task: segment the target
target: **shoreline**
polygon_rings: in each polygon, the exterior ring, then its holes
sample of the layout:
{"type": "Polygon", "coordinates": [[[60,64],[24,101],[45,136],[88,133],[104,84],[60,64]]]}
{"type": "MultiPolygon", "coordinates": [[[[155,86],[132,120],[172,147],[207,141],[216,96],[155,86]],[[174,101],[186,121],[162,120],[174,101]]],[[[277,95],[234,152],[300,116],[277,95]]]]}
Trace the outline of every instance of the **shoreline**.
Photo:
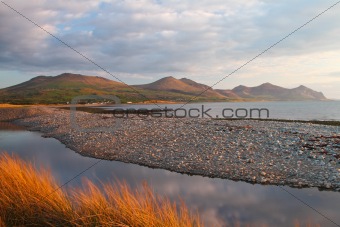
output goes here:
{"type": "MultiPolygon", "coordinates": [[[[99,159],[120,161],[155,168],[165,169],[184,174],[226,179],[237,181],[243,181],[254,184],[286,185],[292,187],[316,187],[322,190],[340,191],[340,137],[334,126],[316,125],[298,122],[286,122],[243,120],[232,121],[203,119],[140,119],[136,118],[124,120],[114,132],[83,132],[72,129],[70,119],[70,111],[49,107],[44,107],[33,110],[26,107],[26,113],[18,114],[14,123],[24,126],[29,130],[41,132],[44,137],[51,137],[57,139],[67,147],[82,155],[99,159]]],[[[113,126],[117,123],[113,117],[107,114],[93,114],[82,112],[77,112],[77,121],[83,128],[90,129],[94,126],[113,126]]],[[[2,109],[0,121],[5,117],[2,109]]]]}
{"type": "MultiPolygon", "coordinates": [[[[260,100],[256,100],[248,99],[250,100],[243,99],[239,99],[241,100],[213,100],[209,101],[201,100],[193,100],[189,102],[190,103],[197,104],[221,103],[255,103],[259,102],[259,103],[282,102],[282,103],[289,102],[340,102],[340,99],[313,100],[260,100]]],[[[0,110],[1,108],[34,107],[52,107],[50,108],[59,107],[70,107],[74,105],[70,104],[20,104],[4,103],[0,103],[0,110]]],[[[142,105],[163,104],[187,104],[189,103],[187,101],[180,101],[158,100],[151,100],[149,101],[132,102],[130,103],[126,102],[118,104],[119,105],[142,105]]],[[[83,107],[96,107],[107,106],[107,104],[76,104],[76,106],[83,107]]],[[[118,105],[116,104],[110,104],[113,105],[118,105]]]]}

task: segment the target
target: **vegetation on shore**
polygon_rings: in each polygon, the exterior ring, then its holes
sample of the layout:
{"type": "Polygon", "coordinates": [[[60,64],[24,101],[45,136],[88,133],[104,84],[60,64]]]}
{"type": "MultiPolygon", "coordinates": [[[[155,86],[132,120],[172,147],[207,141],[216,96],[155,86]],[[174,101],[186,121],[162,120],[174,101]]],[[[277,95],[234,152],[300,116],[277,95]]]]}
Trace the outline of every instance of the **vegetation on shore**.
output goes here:
{"type": "Polygon", "coordinates": [[[178,206],[167,199],[156,195],[149,187],[145,185],[137,190],[133,190],[124,183],[104,184],[99,187],[87,179],[84,182],[83,187],[70,189],[66,191],[58,190],[58,185],[52,176],[50,172],[42,168],[38,170],[30,163],[25,162],[18,158],[5,154],[0,154],[0,226],[117,226],[182,226],[202,226],[199,216],[191,214],[184,203],[178,206]]]}

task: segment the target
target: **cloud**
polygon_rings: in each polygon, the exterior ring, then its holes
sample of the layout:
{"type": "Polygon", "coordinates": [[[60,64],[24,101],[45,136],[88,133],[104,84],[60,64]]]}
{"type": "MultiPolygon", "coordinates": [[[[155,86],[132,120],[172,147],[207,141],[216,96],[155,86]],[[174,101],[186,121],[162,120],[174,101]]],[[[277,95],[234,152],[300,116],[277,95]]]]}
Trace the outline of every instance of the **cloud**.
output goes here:
{"type": "MultiPolygon", "coordinates": [[[[163,1],[148,0],[62,1],[52,4],[45,0],[37,0],[24,3],[14,0],[6,2],[40,25],[101,66],[113,73],[121,75],[124,82],[131,83],[142,83],[150,78],[157,79],[166,75],[181,77],[185,76],[211,85],[230,73],[268,47],[331,5],[333,1],[294,1],[276,2],[265,0],[224,1],[220,0],[184,1],[175,0],[163,1]],[[130,75],[140,75],[137,78],[130,75]]],[[[291,74],[302,76],[300,80],[305,80],[306,75],[315,74],[315,70],[328,74],[334,71],[340,71],[337,67],[338,56],[334,56],[332,62],[317,69],[303,64],[295,64],[298,58],[321,60],[325,52],[337,52],[340,47],[340,42],[337,37],[340,32],[336,22],[340,20],[340,7],[336,6],[244,68],[227,80],[216,86],[221,88],[234,83],[247,83],[250,77],[259,84],[265,81],[287,85],[292,82],[285,80],[287,74],[281,68],[288,68],[291,74]]],[[[0,5],[0,64],[2,71],[16,70],[29,75],[42,71],[61,73],[67,71],[94,72],[90,74],[102,74],[100,69],[3,5],[0,5]]]]}
{"type": "MultiPolygon", "coordinates": [[[[236,45],[234,41],[229,39],[226,34],[220,34],[221,30],[225,29],[231,33],[239,26],[234,22],[248,20],[243,18],[229,20],[228,18],[237,12],[247,14],[255,10],[251,7],[256,3],[251,4],[247,1],[242,1],[223,7],[222,1],[204,2],[191,4],[174,1],[165,3],[156,3],[152,1],[115,1],[99,4],[94,7],[77,7],[71,3],[65,5],[60,3],[52,8],[44,1],[37,1],[32,4],[20,5],[15,2],[11,2],[12,6],[51,32],[55,33],[72,46],[92,57],[111,70],[128,73],[188,72],[197,72],[201,70],[203,60],[208,64],[214,64],[219,61],[216,56],[230,50],[236,45]],[[78,23],[79,28],[73,31],[68,28],[74,28],[73,23],[78,23]],[[58,30],[58,26],[64,27],[69,29],[58,30]],[[92,15],[92,19],[87,19],[88,14],[92,15]]],[[[7,13],[3,15],[3,23],[8,25],[6,30],[2,27],[1,33],[8,34],[1,41],[1,47],[11,54],[6,59],[23,63],[22,67],[40,67],[44,65],[48,67],[69,67],[68,63],[73,62],[78,65],[80,61],[77,56],[66,51],[48,35],[3,6],[1,9],[7,13]]],[[[94,5],[87,2],[82,5],[94,5]]]]}
{"type": "MultiPolygon", "coordinates": [[[[49,68],[64,66],[66,68],[78,61],[77,57],[71,56],[65,57],[68,53],[53,40],[51,36],[16,13],[11,10],[2,3],[0,6],[0,30],[1,34],[0,41],[0,58],[1,60],[0,65],[2,69],[9,70],[33,71],[38,70],[44,67],[49,68]]],[[[9,5],[48,31],[59,36],[58,24],[63,23],[82,16],[84,11],[91,9],[94,3],[90,1],[82,1],[80,4],[75,1],[59,1],[52,6],[49,1],[32,1],[24,3],[21,1],[9,1],[4,3],[9,5]]]]}

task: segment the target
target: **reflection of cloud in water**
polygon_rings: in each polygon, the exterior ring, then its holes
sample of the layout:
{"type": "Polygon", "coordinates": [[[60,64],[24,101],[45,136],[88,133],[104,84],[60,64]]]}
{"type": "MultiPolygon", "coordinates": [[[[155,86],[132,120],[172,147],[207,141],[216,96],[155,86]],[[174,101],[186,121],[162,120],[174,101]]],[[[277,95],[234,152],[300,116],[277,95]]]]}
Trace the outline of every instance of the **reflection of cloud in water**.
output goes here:
{"type": "MultiPolygon", "coordinates": [[[[180,197],[193,209],[197,209],[208,226],[215,225],[222,226],[221,220],[226,224],[233,224],[239,221],[243,224],[250,223],[254,226],[292,226],[295,219],[302,223],[309,220],[314,223],[319,223],[323,226],[330,226],[329,222],[276,186],[269,186],[253,185],[242,182],[236,182],[220,179],[214,179],[197,176],[189,176],[158,169],[152,169],[136,165],[117,162],[103,161],[83,175],[94,180],[108,181],[114,178],[127,181],[132,187],[146,180],[157,192],[177,201],[180,197]]],[[[97,161],[94,159],[83,157],[68,149],[56,140],[42,138],[38,133],[28,132],[18,132],[0,131],[0,150],[6,150],[17,154],[27,160],[33,160],[38,165],[48,166],[60,182],[65,182],[97,161]]],[[[287,189],[335,221],[340,222],[339,211],[340,198],[339,193],[331,192],[320,192],[315,189],[305,189],[301,190],[288,188],[287,189]]],[[[70,184],[73,185],[79,184],[82,180],[79,178],[70,184]]]]}

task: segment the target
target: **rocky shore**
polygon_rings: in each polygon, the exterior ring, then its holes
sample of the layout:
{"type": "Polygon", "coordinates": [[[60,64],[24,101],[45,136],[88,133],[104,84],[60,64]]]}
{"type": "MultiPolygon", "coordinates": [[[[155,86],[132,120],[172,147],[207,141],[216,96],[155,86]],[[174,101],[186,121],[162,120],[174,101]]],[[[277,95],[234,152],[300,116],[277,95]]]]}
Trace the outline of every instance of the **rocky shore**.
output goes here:
{"type": "MultiPolygon", "coordinates": [[[[55,138],[82,155],[102,159],[119,161],[138,164],[156,168],[161,168],[182,173],[246,181],[252,183],[282,185],[288,185],[294,187],[316,187],[329,190],[340,191],[340,135],[339,126],[331,126],[301,123],[269,121],[243,120],[182,119],[162,118],[141,118],[136,116],[125,119],[118,119],[109,114],[97,114],[81,112],[76,112],[76,118],[71,121],[70,111],[56,108],[47,108],[43,107],[26,116],[18,115],[16,123],[25,126],[30,130],[40,131],[47,137],[55,138]]],[[[11,119],[6,114],[11,113],[0,110],[2,119],[11,119]]]]}
{"type": "Polygon", "coordinates": [[[43,108],[36,106],[37,107],[33,107],[13,108],[1,108],[0,106],[0,121],[4,122],[5,121],[12,121],[17,119],[21,119],[35,116],[39,116],[41,115],[50,113],[52,109],[47,108],[43,108]]]}

